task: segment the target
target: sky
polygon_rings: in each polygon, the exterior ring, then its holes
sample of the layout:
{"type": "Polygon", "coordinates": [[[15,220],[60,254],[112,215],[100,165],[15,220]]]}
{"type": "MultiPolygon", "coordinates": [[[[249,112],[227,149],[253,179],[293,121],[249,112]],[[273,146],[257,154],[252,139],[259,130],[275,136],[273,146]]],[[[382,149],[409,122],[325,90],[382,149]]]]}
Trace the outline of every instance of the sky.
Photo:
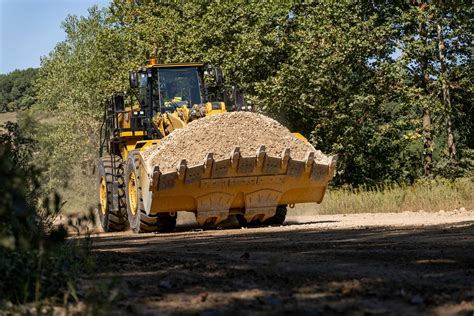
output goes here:
{"type": "Polygon", "coordinates": [[[40,56],[47,56],[57,43],[65,39],[65,33],[61,27],[62,21],[69,15],[87,16],[89,7],[96,5],[100,7],[108,6],[109,0],[0,0],[0,74],[5,74],[17,69],[23,69],[40,66],[40,56]]]}

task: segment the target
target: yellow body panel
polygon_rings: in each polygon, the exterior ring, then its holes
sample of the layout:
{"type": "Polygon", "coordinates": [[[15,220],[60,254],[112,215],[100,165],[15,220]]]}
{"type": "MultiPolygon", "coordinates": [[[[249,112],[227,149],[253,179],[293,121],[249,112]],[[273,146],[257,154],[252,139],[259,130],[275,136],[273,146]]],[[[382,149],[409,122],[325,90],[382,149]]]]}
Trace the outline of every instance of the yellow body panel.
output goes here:
{"type": "Polygon", "coordinates": [[[131,126],[131,116],[133,111],[139,111],[140,109],[139,105],[135,105],[132,107],[126,107],[125,110],[127,112],[123,113],[118,113],[118,127],[121,128],[130,128],[131,126]]]}
{"type": "Polygon", "coordinates": [[[121,153],[123,160],[126,160],[128,156],[129,152],[135,151],[137,150],[142,151],[146,149],[147,147],[155,145],[161,141],[158,139],[147,140],[143,140],[135,138],[125,138],[121,147],[121,153]]]}
{"type": "Polygon", "coordinates": [[[308,142],[307,138],[305,137],[301,134],[296,132],[297,133],[293,133],[293,135],[302,140],[306,142],[308,142]]]}
{"type": "Polygon", "coordinates": [[[120,132],[120,137],[142,137],[146,135],[146,133],[142,131],[138,131],[132,132],[130,131],[120,132]]]}
{"type": "Polygon", "coordinates": [[[129,176],[128,182],[127,185],[129,200],[130,210],[132,214],[132,215],[136,215],[138,207],[139,201],[138,189],[137,182],[137,178],[134,172],[131,172],[129,176]]]}
{"type": "Polygon", "coordinates": [[[158,139],[154,139],[152,140],[148,140],[140,141],[136,143],[135,149],[139,149],[140,151],[144,151],[147,147],[158,144],[161,141],[158,139]]]}
{"type": "Polygon", "coordinates": [[[218,114],[225,113],[226,111],[225,103],[223,102],[209,102],[205,104],[206,112],[206,116],[218,114]]]}
{"type": "Polygon", "coordinates": [[[154,214],[165,212],[186,211],[195,212],[197,220],[201,225],[210,221],[217,222],[224,220],[232,213],[241,213],[249,221],[257,219],[264,220],[273,216],[278,205],[313,202],[321,203],[328,183],[333,176],[335,168],[336,157],[332,157],[327,161],[314,161],[314,155],[309,154],[305,160],[300,161],[289,158],[275,157],[259,154],[253,157],[241,157],[239,153],[232,153],[231,158],[215,161],[211,157],[207,162],[200,165],[188,167],[184,163],[175,171],[161,174],[158,166],[148,166],[139,154],[141,174],[142,199],[147,213],[154,214]]]}
{"type": "Polygon", "coordinates": [[[100,208],[103,216],[107,215],[106,214],[107,208],[107,184],[106,180],[104,176],[102,176],[99,183],[99,196],[100,208]]]}

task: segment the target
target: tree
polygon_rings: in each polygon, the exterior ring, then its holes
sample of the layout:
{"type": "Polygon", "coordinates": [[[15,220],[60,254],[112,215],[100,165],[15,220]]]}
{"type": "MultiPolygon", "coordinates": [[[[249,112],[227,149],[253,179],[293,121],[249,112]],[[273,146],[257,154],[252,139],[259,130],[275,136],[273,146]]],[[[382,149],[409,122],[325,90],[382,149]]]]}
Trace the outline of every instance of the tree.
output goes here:
{"type": "Polygon", "coordinates": [[[35,103],[35,92],[33,88],[33,84],[37,77],[38,69],[29,68],[25,70],[16,70],[4,75],[0,75],[0,112],[9,111],[16,111],[28,109],[35,103]]]}
{"type": "Polygon", "coordinates": [[[412,90],[413,104],[422,109],[423,113],[422,117],[424,142],[424,176],[432,176],[434,166],[437,172],[447,176],[445,157],[452,163],[456,158],[455,128],[453,121],[453,108],[450,88],[456,86],[452,71],[461,63],[467,66],[469,58],[465,51],[472,45],[472,41],[469,37],[469,13],[472,9],[464,4],[456,5],[449,5],[444,3],[436,4],[423,3],[407,4],[400,7],[399,24],[401,32],[399,38],[400,48],[403,52],[403,57],[401,61],[408,71],[408,75],[413,78],[413,84],[406,87],[412,90]]]}

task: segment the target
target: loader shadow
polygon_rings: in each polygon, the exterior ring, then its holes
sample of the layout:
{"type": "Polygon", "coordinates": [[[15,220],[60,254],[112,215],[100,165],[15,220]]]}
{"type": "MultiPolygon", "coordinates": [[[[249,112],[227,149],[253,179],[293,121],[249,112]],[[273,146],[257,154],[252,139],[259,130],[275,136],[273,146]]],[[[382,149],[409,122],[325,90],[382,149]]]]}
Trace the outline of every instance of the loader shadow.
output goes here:
{"type": "Polygon", "coordinates": [[[472,314],[474,309],[474,220],[454,224],[412,228],[379,227],[375,228],[326,230],[319,229],[299,230],[268,229],[189,231],[158,235],[139,235],[101,236],[93,240],[98,263],[102,270],[101,281],[119,277],[122,283],[119,289],[127,299],[114,304],[115,311],[138,314],[163,313],[190,314],[202,313],[216,315],[220,313],[246,314],[251,312],[317,314],[377,313],[388,314],[449,313],[472,314]]]}
{"type": "MultiPolygon", "coordinates": [[[[233,223],[227,223],[224,225],[212,225],[200,226],[196,223],[189,223],[178,225],[172,233],[178,232],[197,231],[227,230],[241,229],[243,228],[237,222],[233,223]]],[[[313,224],[322,224],[337,223],[341,221],[330,220],[320,221],[303,221],[289,220],[280,225],[267,225],[244,227],[244,228],[249,228],[256,229],[269,227],[290,226],[303,226],[313,224]]]]}
{"type": "Polygon", "coordinates": [[[301,226],[312,224],[325,224],[336,223],[341,222],[336,220],[312,221],[304,221],[288,220],[283,223],[282,226],[295,226],[303,225],[301,226]]]}

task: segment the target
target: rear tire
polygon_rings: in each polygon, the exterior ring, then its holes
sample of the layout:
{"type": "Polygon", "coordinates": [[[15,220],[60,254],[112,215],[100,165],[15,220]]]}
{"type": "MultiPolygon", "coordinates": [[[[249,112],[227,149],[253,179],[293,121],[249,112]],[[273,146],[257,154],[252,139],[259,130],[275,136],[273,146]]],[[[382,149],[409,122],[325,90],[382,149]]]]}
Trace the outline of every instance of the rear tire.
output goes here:
{"type": "Polygon", "coordinates": [[[142,189],[140,184],[139,163],[139,157],[133,153],[130,153],[127,162],[125,174],[125,181],[126,205],[129,223],[132,230],[137,233],[156,232],[169,232],[173,231],[176,225],[176,214],[162,213],[156,215],[146,214],[142,197],[142,189]]]}
{"type": "Polygon", "coordinates": [[[286,218],[287,210],[287,205],[279,205],[277,207],[275,215],[266,220],[262,222],[258,220],[251,221],[250,223],[245,219],[243,215],[240,214],[236,215],[238,221],[241,227],[255,227],[273,225],[282,225],[284,222],[286,218]]]}
{"type": "Polygon", "coordinates": [[[98,199],[98,216],[102,229],[106,232],[123,231],[128,228],[128,223],[125,199],[125,192],[123,174],[123,161],[119,156],[111,155],[106,155],[108,156],[101,157],[98,163],[97,189],[98,199]],[[117,184],[117,200],[113,202],[113,187],[115,181],[117,184]],[[112,207],[113,204],[118,205],[118,211],[114,211],[112,207]],[[117,175],[114,181],[113,174],[117,175]]]}

